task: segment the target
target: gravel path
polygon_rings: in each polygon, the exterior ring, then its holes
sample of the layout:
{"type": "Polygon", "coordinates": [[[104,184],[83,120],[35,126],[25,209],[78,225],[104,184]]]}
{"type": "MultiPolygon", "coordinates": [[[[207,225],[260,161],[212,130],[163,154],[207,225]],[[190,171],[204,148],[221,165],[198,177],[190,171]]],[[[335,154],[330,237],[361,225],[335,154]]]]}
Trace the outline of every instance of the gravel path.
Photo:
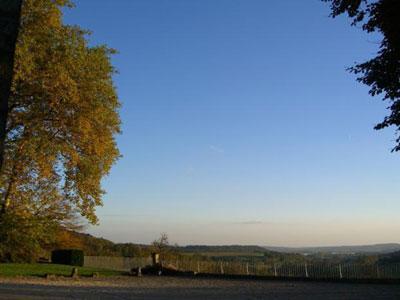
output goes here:
{"type": "Polygon", "coordinates": [[[97,299],[148,299],[152,300],[167,299],[216,299],[220,300],[251,299],[381,299],[400,299],[400,286],[394,285],[325,283],[278,281],[246,280],[205,279],[195,278],[159,277],[114,277],[93,279],[89,278],[76,280],[66,278],[50,280],[38,278],[0,278],[0,299],[97,299]]]}

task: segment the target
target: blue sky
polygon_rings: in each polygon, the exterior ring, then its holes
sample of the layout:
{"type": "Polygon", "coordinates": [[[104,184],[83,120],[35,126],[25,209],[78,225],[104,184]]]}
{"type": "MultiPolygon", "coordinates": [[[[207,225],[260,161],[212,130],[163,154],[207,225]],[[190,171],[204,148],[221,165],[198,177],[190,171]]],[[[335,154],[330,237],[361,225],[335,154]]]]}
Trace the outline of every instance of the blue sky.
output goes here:
{"type": "Polygon", "coordinates": [[[379,36],[366,35],[359,28],[351,27],[345,17],[330,20],[328,5],[317,0],[298,1],[294,0],[120,0],[116,1],[76,0],[76,8],[65,11],[65,21],[92,30],[91,45],[106,43],[120,52],[112,58],[119,73],[114,79],[123,105],[121,111],[123,133],[117,139],[123,156],[104,181],[104,187],[107,191],[103,207],[98,210],[101,225],[87,229],[90,233],[117,241],[150,242],[162,232],[167,232],[173,242],[181,244],[250,244],[287,246],[353,244],[385,242],[399,242],[399,155],[389,152],[394,144],[394,130],[374,131],[373,126],[385,116],[385,104],[378,98],[369,97],[367,87],[361,85],[345,69],[354,63],[372,57],[377,50],[379,36]]]}

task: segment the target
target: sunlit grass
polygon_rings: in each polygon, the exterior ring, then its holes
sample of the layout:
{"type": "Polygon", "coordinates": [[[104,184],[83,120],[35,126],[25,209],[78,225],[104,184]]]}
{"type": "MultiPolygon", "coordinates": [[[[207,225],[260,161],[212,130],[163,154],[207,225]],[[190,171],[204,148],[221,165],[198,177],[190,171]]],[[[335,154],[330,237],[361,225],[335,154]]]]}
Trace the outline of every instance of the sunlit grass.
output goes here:
{"type": "MultiPolygon", "coordinates": [[[[53,264],[26,264],[4,263],[0,263],[0,276],[8,277],[23,276],[33,276],[42,277],[48,274],[53,274],[59,276],[70,276],[73,268],[73,266],[53,264]]],[[[123,272],[104,269],[83,267],[77,267],[80,276],[91,276],[94,272],[98,272],[100,276],[111,276],[122,275],[123,272]]]]}

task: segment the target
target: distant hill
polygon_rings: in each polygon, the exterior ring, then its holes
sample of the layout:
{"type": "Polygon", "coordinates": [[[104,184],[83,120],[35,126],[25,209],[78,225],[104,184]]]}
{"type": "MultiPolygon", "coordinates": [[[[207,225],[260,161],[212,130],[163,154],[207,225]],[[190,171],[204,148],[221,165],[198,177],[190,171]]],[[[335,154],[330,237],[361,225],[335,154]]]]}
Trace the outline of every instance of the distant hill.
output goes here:
{"type": "MultiPolygon", "coordinates": [[[[396,243],[389,243],[385,244],[346,246],[318,247],[280,247],[268,246],[246,245],[201,245],[171,246],[176,250],[183,253],[192,254],[199,254],[215,256],[227,256],[231,255],[240,256],[275,256],[280,254],[315,254],[319,253],[334,254],[374,254],[381,255],[390,254],[396,252],[400,253],[400,244],[396,243]]],[[[146,256],[150,254],[151,250],[149,245],[129,243],[115,243],[111,241],[84,233],[72,232],[68,232],[73,238],[78,239],[79,248],[83,249],[87,255],[125,256],[146,256]]],[[[398,259],[399,254],[394,257],[387,257],[387,259],[398,259]]],[[[66,247],[71,249],[71,246],[66,247]]]]}
{"type": "Polygon", "coordinates": [[[275,251],[285,253],[292,253],[313,254],[318,253],[341,254],[382,254],[400,251],[400,244],[396,243],[389,243],[385,244],[364,245],[346,246],[338,246],[316,247],[301,247],[297,248],[293,247],[282,247],[264,246],[264,248],[271,251],[275,251]]]}
{"type": "Polygon", "coordinates": [[[58,248],[73,248],[82,249],[86,255],[93,256],[113,256],[136,257],[146,257],[150,255],[151,251],[149,245],[138,244],[130,243],[115,243],[109,240],[103,238],[97,237],[90,235],[90,234],[72,231],[65,231],[68,236],[67,241],[72,239],[75,241],[75,245],[71,247],[69,244],[63,245],[64,244],[58,245],[58,248]]]}
{"type": "Polygon", "coordinates": [[[187,246],[182,246],[178,248],[181,251],[189,253],[236,253],[240,254],[240,253],[244,254],[255,253],[263,253],[267,251],[264,247],[253,245],[224,245],[220,246],[208,245],[189,245],[187,246]]]}
{"type": "Polygon", "coordinates": [[[246,245],[223,245],[219,246],[209,245],[191,245],[180,247],[178,249],[184,252],[197,253],[236,253],[240,254],[259,253],[271,252],[290,253],[313,254],[319,253],[340,254],[385,254],[400,251],[400,244],[396,243],[389,243],[385,244],[364,245],[344,246],[337,246],[315,247],[280,247],[268,246],[246,245]]]}

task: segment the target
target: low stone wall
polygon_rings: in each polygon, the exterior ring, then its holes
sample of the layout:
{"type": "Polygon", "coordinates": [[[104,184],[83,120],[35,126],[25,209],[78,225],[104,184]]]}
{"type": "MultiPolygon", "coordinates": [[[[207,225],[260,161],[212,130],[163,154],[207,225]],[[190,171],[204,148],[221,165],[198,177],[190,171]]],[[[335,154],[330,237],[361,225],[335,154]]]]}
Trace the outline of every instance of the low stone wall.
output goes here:
{"type": "Polygon", "coordinates": [[[98,256],[84,256],[84,266],[87,267],[101,268],[120,271],[128,271],[132,269],[132,268],[143,267],[147,265],[151,265],[152,263],[151,257],[146,258],[124,257],[99,256],[98,256]]]}

